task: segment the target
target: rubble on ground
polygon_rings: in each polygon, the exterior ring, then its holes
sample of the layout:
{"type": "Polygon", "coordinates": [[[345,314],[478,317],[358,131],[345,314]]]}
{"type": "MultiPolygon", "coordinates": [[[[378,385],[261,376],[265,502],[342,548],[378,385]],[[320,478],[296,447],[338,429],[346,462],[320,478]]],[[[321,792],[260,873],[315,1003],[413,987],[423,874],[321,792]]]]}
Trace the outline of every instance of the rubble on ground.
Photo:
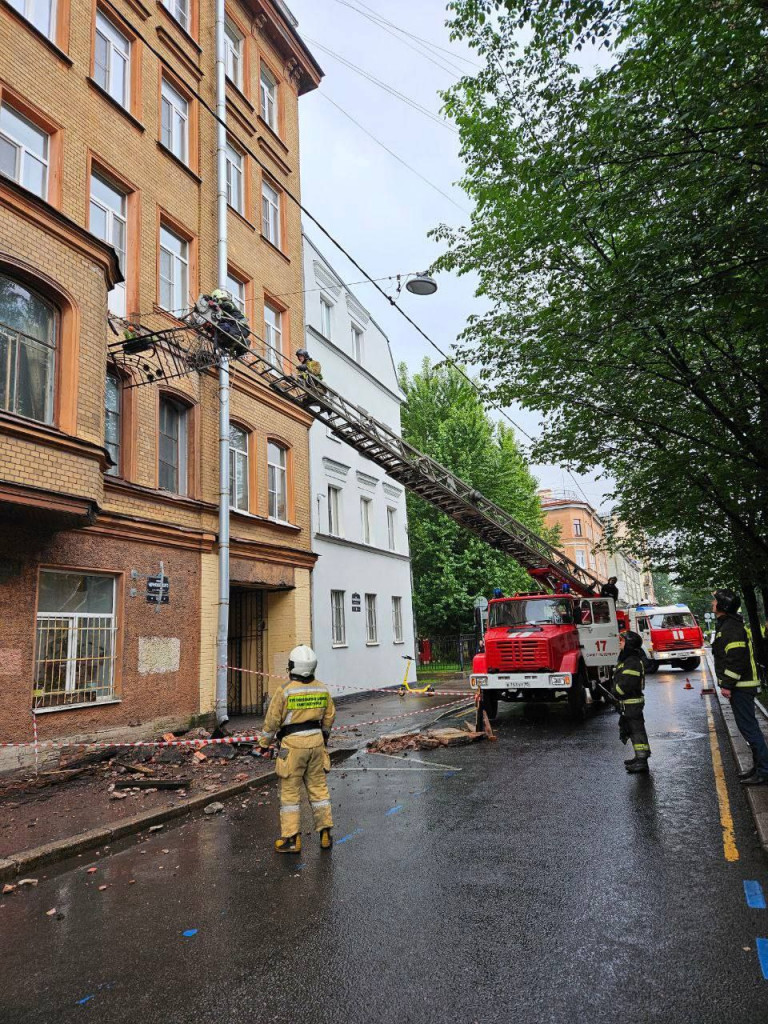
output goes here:
{"type": "Polygon", "coordinates": [[[389,754],[410,750],[428,750],[445,747],[469,744],[485,738],[486,733],[447,727],[428,729],[424,731],[416,730],[384,735],[368,742],[367,749],[372,752],[385,753],[389,754]]]}

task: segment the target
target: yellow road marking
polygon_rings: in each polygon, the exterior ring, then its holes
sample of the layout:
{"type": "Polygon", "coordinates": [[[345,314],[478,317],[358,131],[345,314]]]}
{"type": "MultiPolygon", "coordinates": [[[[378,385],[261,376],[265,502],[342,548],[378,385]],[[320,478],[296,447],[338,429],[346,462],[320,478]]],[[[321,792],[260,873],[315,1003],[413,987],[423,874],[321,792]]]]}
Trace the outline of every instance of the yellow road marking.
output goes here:
{"type": "Polygon", "coordinates": [[[739,854],[735,840],[733,820],[726,785],[722,761],[717,738],[714,719],[712,714],[710,698],[706,698],[706,708],[710,746],[713,764],[723,837],[724,856],[727,861],[732,862],[739,860],[739,854]]]}

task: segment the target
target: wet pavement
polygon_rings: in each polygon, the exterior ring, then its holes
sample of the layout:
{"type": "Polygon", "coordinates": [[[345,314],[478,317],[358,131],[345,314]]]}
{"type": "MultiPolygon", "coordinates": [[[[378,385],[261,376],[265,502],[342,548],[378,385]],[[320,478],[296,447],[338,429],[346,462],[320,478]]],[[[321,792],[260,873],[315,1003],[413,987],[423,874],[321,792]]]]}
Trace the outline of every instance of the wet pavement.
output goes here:
{"type": "Polygon", "coordinates": [[[768,892],[768,861],[758,845],[714,698],[699,696],[699,674],[690,673],[695,690],[685,691],[685,675],[672,671],[649,678],[647,722],[654,755],[650,777],[626,775],[615,715],[605,710],[576,727],[557,713],[531,719],[501,706],[497,742],[397,758],[358,753],[330,775],[338,844],[326,854],[307,833],[302,856],[279,858],[271,852],[278,814],[274,794],[229,802],[225,814],[190,821],[97,858],[87,854],[34,887],[0,899],[0,1018],[6,1023],[94,1020],[151,1024],[246,1022],[376,1024],[625,1022],[757,1024],[768,1017],[768,986],[759,963],[755,939],[768,936],[768,910],[748,908],[743,882],[756,881],[768,892]],[[739,860],[725,860],[706,709],[710,701],[725,770],[739,860]]]}

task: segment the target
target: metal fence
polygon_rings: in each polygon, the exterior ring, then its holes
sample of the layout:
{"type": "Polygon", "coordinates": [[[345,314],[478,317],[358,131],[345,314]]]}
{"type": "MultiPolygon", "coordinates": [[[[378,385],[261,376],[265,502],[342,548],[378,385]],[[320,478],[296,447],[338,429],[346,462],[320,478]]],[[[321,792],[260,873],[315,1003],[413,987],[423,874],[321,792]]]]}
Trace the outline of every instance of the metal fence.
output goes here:
{"type": "Polygon", "coordinates": [[[469,674],[477,645],[474,632],[466,634],[441,635],[419,638],[417,642],[417,668],[419,672],[454,673],[469,674]]]}

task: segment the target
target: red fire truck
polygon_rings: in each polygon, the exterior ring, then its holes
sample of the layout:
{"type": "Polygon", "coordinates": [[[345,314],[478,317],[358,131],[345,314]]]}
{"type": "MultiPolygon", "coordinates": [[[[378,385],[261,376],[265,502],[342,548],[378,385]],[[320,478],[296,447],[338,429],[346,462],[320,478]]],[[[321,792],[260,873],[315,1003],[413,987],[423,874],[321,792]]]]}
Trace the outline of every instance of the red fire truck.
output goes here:
{"type": "Polygon", "coordinates": [[[635,630],[643,637],[643,646],[647,659],[646,672],[654,672],[663,664],[689,671],[695,670],[700,664],[703,633],[695,617],[684,603],[665,606],[640,605],[629,611],[630,628],[635,630]]]}

